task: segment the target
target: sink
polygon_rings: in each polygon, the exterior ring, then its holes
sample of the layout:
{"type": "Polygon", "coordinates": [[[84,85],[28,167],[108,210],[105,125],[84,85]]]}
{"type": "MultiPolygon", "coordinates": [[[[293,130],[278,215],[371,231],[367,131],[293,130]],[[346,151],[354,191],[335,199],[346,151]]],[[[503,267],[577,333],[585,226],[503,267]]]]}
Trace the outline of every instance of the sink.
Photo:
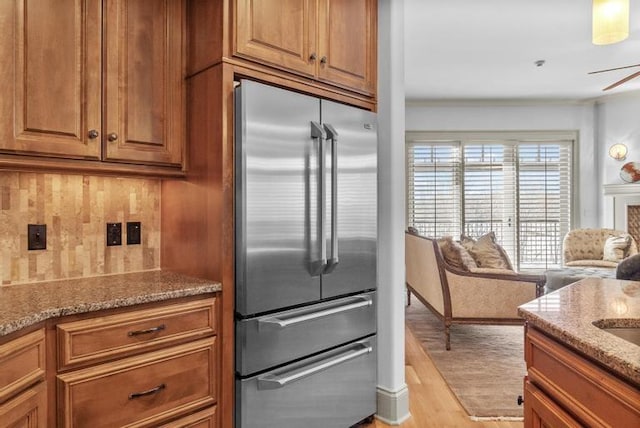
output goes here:
{"type": "Polygon", "coordinates": [[[608,333],[612,334],[636,345],[640,347],[640,319],[601,319],[603,320],[594,321],[593,325],[608,333]]]}

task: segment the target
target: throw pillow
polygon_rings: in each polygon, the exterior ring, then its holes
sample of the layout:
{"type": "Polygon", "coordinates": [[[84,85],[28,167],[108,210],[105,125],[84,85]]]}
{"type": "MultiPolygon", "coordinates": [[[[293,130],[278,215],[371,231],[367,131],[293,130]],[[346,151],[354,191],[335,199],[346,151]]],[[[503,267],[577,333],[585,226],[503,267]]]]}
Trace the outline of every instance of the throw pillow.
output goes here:
{"type": "Polygon", "coordinates": [[[437,241],[445,262],[452,267],[458,269],[468,271],[473,268],[476,268],[477,266],[472,256],[461,245],[454,241],[451,236],[447,236],[437,241]]]}
{"type": "Polygon", "coordinates": [[[418,229],[412,226],[409,226],[407,230],[410,233],[415,235],[419,235],[419,233],[418,229]]]}
{"type": "Polygon", "coordinates": [[[512,265],[505,251],[496,241],[494,232],[488,232],[477,240],[463,235],[461,237],[462,246],[466,248],[474,259],[479,268],[492,268],[513,270],[512,265]]]}
{"type": "Polygon", "coordinates": [[[614,236],[609,236],[606,240],[604,245],[603,256],[603,261],[620,262],[626,257],[628,249],[631,243],[631,239],[630,236],[625,234],[626,235],[614,236]]]}

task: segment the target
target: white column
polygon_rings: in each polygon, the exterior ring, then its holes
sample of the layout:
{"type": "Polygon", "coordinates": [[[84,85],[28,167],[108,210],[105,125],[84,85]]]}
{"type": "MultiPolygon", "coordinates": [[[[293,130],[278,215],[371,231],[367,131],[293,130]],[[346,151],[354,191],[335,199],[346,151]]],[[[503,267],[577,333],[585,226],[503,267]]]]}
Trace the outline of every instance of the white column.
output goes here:
{"type": "Polygon", "coordinates": [[[378,131],[379,135],[378,164],[379,169],[378,214],[379,229],[378,270],[378,418],[389,424],[396,425],[409,418],[408,394],[404,373],[404,239],[405,217],[405,169],[404,154],[405,110],[404,77],[404,0],[378,0],[378,131]]]}

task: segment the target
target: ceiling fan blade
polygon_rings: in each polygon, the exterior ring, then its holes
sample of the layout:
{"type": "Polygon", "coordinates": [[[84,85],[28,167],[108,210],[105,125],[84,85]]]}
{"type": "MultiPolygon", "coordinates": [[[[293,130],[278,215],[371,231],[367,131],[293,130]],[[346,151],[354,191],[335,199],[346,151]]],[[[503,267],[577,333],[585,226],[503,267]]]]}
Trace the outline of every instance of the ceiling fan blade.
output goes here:
{"type": "Polygon", "coordinates": [[[640,64],[634,64],[636,65],[632,65],[614,68],[607,69],[589,72],[587,73],[590,74],[594,74],[612,71],[617,70],[625,69],[629,68],[638,67],[640,66],[640,64]]]}
{"type": "Polygon", "coordinates": [[[606,91],[614,88],[638,76],[640,76],[640,71],[638,71],[614,83],[603,89],[603,91],[606,91]]]}

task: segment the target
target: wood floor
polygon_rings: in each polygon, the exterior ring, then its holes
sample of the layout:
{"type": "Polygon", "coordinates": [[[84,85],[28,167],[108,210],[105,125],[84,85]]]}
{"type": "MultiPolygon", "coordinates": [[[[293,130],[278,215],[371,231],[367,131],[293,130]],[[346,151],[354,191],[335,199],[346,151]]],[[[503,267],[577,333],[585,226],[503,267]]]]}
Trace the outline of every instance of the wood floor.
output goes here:
{"type": "MultiPolygon", "coordinates": [[[[523,422],[490,421],[480,422],[471,421],[437,370],[429,357],[424,351],[418,341],[408,328],[405,328],[405,374],[409,392],[411,418],[399,426],[403,428],[464,428],[468,427],[475,428],[523,428],[523,422]]],[[[376,421],[365,428],[387,428],[390,426],[379,421],[376,421]]]]}

